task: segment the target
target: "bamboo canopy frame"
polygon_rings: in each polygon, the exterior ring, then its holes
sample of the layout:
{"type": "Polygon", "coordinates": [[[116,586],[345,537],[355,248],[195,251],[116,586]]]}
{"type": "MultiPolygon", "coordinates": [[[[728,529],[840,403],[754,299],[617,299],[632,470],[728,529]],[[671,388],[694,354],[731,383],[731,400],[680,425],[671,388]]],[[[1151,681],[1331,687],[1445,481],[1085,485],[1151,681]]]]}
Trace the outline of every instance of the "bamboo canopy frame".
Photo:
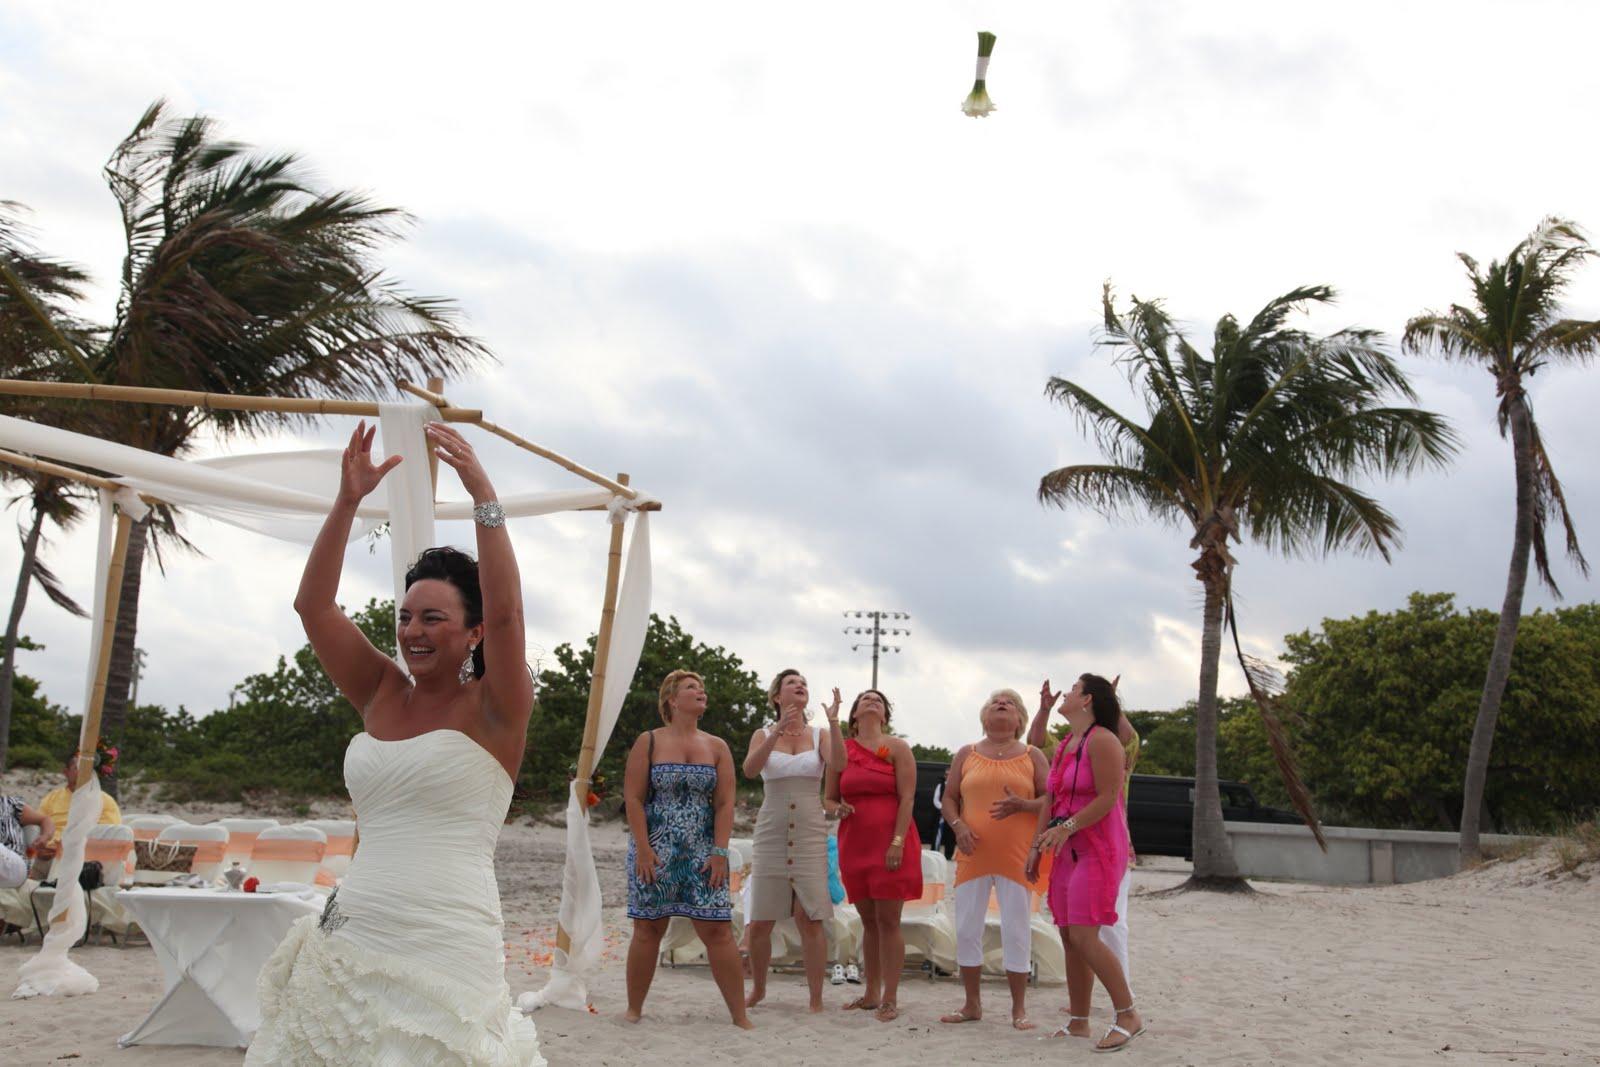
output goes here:
{"type": "MultiPolygon", "coordinates": [[[[0,379],[0,395],[123,403],[158,404],[214,410],[235,410],[307,415],[338,415],[377,418],[381,410],[376,402],[313,398],[263,397],[158,388],[0,379]]],[[[606,577],[589,697],[576,774],[579,796],[586,795],[591,785],[610,646],[620,583],[623,525],[610,522],[606,577]]],[[[106,594],[106,613],[89,706],[85,710],[79,745],[79,784],[91,780],[106,690],[116,617],[119,605],[132,519],[119,510],[106,594]]],[[[443,421],[472,424],[627,500],[637,501],[640,493],[630,486],[630,475],[622,472],[613,480],[486,419],[481,410],[456,407],[441,392],[443,381],[434,377],[425,389],[401,380],[398,388],[434,406],[443,421]]],[[[103,489],[122,489],[122,483],[91,473],[0,449],[0,462],[103,489]]],[[[564,952],[571,949],[571,937],[558,922],[557,944],[564,952]]],[[[637,510],[660,511],[659,501],[639,501],[637,510]]],[[[430,456],[430,475],[437,486],[437,467],[430,456]]],[[[579,510],[607,510],[600,506],[579,510]]]]}

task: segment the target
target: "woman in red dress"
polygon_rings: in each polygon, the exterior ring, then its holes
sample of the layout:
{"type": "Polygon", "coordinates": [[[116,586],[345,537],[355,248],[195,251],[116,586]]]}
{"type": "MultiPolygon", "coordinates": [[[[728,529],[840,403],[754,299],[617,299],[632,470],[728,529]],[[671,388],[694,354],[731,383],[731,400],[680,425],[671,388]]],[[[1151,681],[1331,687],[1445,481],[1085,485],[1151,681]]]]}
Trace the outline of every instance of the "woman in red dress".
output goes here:
{"type": "Polygon", "coordinates": [[[838,837],[841,876],[850,901],[857,907],[863,924],[863,952],[866,974],[864,995],[845,1005],[846,1009],[873,1010],[878,1021],[887,1022],[897,1018],[896,996],[906,949],[900,926],[903,903],[922,896],[921,844],[911,816],[916,782],[916,763],[908,742],[885,733],[892,709],[886,697],[875,689],[859,694],[848,714],[851,737],[846,743],[846,764],[842,772],[829,768],[824,808],[842,820],[838,837]]]}

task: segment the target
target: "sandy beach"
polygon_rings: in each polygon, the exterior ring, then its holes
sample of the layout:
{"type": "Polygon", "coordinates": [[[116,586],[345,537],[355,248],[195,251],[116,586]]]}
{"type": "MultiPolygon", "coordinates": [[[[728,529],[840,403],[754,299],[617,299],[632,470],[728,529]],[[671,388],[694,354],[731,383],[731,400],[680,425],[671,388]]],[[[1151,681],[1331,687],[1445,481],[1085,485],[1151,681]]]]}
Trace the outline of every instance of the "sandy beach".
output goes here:
{"type": "MultiPolygon", "coordinates": [[[[1555,861],[1547,851],[1436,882],[1355,889],[1259,883],[1255,895],[1152,895],[1183,880],[1183,864],[1162,860],[1139,868],[1131,907],[1134,985],[1150,1031],[1123,1056],[1147,1064],[1446,1063],[1600,1064],[1600,869],[1552,876],[1555,861]]],[[[535,1016],[551,1064],[852,1062],[1037,1062],[1090,1055],[1086,1040],[1053,1040],[1009,1029],[1003,983],[985,983],[987,1018],[976,1024],[946,1026],[936,1019],[961,1001],[956,981],[907,975],[901,988],[902,1018],[883,1025],[854,1012],[807,1016],[802,976],[777,975],[748,1035],[729,1026],[706,967],[660,970],[639,1027],[621,1022],[627,930],[622,867],[626,841],[619,823],[597,825],[595,839],[607,909],[607,948],[591,1014],[549,1008],[535,1016]]],[[[141,940],[130,947],[88,946],[74,956],[101,980],[98,994],[68,1001],[0,1001],[0,1063],[20,1065],[86,1060],[136,1064],[235,1064],[242,1053],[204,1048],[139,1047],[118,1051],[114,1042],[149,1011],[163,991],[153,951],[141,940]]],[[[563,850],[561,829],[541,822],[507,825],[497,855],[508,950],[507,976],[514,993],[542,986],[553,938],[563,850]]],[[[1063,986],[1032,990],[1029,1010],[1053,1026],[1066,999],[1063,986]]],[[[37,940],[20,947],[13,936],[0,949],[0,971],[11,989],[17,966],[37,950],[37,940]]],[[[204,820],[237,809],[230,805],[165,807],[204,820]]],[[[841,1006],[854,986],[827,988],[829,1006],[841,1006]]],[[[1102,990],[1094,1006],[1097,1030],[1110,1020],[1102,990]]]]}

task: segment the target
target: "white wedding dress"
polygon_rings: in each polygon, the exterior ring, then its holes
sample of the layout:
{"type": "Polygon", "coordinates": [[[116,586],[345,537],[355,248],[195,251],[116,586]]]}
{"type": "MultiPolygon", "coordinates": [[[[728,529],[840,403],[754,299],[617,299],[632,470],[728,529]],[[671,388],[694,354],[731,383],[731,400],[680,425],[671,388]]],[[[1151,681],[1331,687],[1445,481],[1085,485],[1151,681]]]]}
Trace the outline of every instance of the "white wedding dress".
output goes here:
{"type": "Polygon", "coordinates": [[[500,762],[459,730],[439,730],[401,741],[384,741],[359,733],[347,747],[344,776],[358,816],[359,846],[346,876],[320,919],[305,918],[293,927],[263,969],[259,983],[263,1022],[246,1054],[246,1065],[542,1065],[534,1024],[513,1007],[505,977],[503,929],[494,869],[494,849],[512,795],[512,783],[500,762]]]}

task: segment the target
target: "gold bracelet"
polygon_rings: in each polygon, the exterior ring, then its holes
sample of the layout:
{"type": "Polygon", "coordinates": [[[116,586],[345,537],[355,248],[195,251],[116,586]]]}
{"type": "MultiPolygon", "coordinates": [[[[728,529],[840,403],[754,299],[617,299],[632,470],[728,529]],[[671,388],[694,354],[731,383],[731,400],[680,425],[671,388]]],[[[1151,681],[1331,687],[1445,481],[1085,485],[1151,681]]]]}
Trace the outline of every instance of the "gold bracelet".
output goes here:
{"type": "Polygon", "coordinates": [[[891,839],[891,847],[898,847],[903,845],[904,841],[904,835],[898,835],[891,839]]]}

